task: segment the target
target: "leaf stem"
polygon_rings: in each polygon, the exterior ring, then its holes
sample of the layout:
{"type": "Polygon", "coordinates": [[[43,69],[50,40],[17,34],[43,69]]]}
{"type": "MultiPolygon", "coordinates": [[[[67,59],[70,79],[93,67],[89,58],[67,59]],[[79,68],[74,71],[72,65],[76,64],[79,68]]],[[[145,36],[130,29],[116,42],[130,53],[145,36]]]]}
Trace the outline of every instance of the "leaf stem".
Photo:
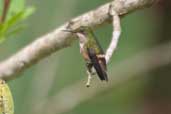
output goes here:
{"type": "Polygon", "coordinates": [[[0,23],[3,23],[5,21],[6,17],[9,7],[11,1],[9,0],[4,0],[4,4],[2,16],[0,19],[0,23]]]}

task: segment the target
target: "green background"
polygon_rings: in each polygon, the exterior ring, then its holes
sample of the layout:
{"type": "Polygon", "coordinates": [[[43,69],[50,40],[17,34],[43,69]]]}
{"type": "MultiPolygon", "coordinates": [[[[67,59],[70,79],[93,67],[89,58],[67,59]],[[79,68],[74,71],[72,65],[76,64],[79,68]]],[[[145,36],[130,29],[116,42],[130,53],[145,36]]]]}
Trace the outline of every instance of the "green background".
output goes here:
{"type": "MultiPolygon", "coordinates": [[[[30,68],[24,72],[16,79],[9,82],[13,94],[15,105],[15,114],[30,114],[34,109],[36,105],[43,101],[47,101],[64,89],[69,87],[75,83],[79,82],[81,80],[86,78],[86,74],[83,60],[79,52],[78,42],[76,41],[72,46],[59,51],[46,58],[30,68]]],[[[88,11],[96,8],[101,5],[110,1],[111,0],[41,0],[27,0],[27,5],[35,6],[36,11],[26,22],[28,26],[24,31],[14,38],[7,39],[0,47],[1,54],[0,59],[3,60],[9,57],[27,45],[35,40],[39,37],[53,30],[72,18],[88,11]]],[[[93,113],[102,114],[131,114],[136,112],[143,101],[144,97],[144,90],[148,84],[148,80],[147,76],[151,76],[148,72],[140,75],[145,78],[131,80],[116,88],[115,87],[111,88],[104,92],[100,93],[93,97],[79,104],[74,108],[64,114],[95,114],[93,113]]],[[[159,23],[158,25],[160,19],[155,15],[154,11],[154,7],[146,9],[138,10],[126,16],[121,19],[122,29],[122,34],[118,46],[116,53],[112,57],[111,62],[108,66],[110,70],[107,72],[112,72],[112,66],[130,57],[132,57],[138,53],[151,47],[155,44],[155,33],[159,32],[159,23]]],[[[110,42],[112,31],[112,27],[110,23],[97,29],[95,33],[99,40],[105,50],[110,42]]],[[[59,114],[53,111],[48,114],[59,114]]],[[[85,86],[83,82],[81,86],[85,86]]],[[[118,77],[113,74],[112,76],[118,77]]],[[[66,99],[72,99],[71,97],[66,99]]]]}

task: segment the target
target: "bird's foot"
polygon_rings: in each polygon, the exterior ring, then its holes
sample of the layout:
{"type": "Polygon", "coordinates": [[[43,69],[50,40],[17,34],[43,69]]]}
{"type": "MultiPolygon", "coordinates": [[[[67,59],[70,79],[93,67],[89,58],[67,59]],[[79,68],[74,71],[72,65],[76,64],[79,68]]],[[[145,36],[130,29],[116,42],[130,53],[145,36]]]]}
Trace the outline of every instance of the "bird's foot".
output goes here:
{"type": "Polygon", "coordinates": [[[92,74],[88,71],[87,70],[88,77],[86,85],[86,87],[90,87],[92,76],[92,74]]]}

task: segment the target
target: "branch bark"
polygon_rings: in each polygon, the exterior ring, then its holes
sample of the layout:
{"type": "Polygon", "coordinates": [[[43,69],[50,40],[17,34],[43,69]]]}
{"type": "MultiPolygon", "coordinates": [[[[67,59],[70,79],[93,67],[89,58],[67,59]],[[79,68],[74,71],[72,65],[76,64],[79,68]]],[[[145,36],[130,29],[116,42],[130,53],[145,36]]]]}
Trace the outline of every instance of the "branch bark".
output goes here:
{"type": "MultiPolygon", "coordinates": [[[[63,48],[67,47],[72,44],[73,38],[71,33],[63,32],[62,30],[66,29],[68,22],[63,25],[52,32],[48,34],[38,38],[37,40],[30,44],[14,55],[8,59],[0,63],[0,78],[7,80],[14,78],[19,73],[23,71],[49,55],[63,48]]],[[[75,28],[82,26],[90,26],[94,28],[99,26],[107,22],[111,22],[110,19],[109,12],[108,12],[110,4],[113,4],[113,6],[116,12],[121,16],[136,10],[150,6],[156,2],[158,0],[115,0],[111,2],[104,5],[103,5],[95,10],[93,10],[80,16],[73,19],[72,22],[74,23],[73,26],[75,28]]]]}

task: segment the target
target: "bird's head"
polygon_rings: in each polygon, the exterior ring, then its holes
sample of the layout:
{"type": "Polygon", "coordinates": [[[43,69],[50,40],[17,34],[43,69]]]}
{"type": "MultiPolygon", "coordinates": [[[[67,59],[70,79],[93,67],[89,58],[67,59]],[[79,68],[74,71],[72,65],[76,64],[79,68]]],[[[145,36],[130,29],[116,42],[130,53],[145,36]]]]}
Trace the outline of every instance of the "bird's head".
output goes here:
{"type": "Polygon", "coordinates": [[[87,34],[91,31],[91,28],[87,26],[81,26],[78,28],[73,30],[69,29],[63,31],[74,33],[78,33],[86,35],[87,34]]]}

